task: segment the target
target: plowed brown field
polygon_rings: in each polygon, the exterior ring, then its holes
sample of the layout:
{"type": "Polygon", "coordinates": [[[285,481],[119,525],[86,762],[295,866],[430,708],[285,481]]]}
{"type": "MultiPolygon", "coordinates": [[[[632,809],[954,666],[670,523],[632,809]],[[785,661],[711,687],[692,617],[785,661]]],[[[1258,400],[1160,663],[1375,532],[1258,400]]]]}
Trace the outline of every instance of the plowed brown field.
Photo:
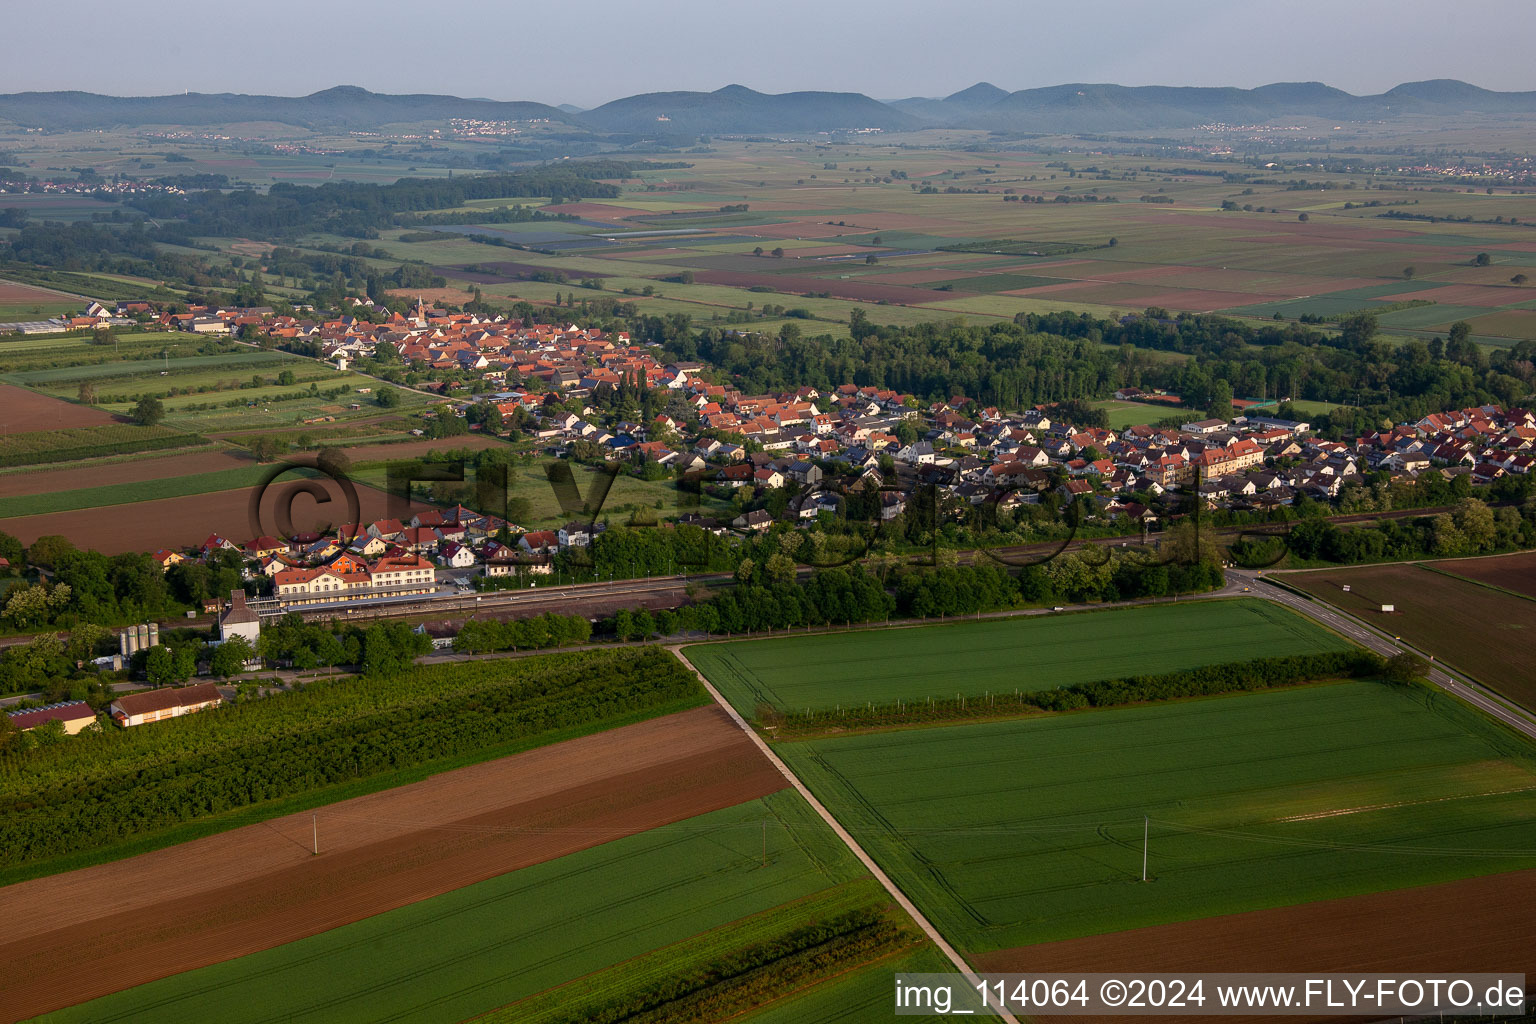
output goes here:
{"type": "Polygon", "coordinates": [[[1536,552],[1524,552],[1510,555],[1500,555],[1481,558],[1459,559],[1428,563],[1439,570],[1536,598],[1536,552]]]}
{"type": "MultiPolygon", "coordinates": [[[[4,519],[4,529],[29,545],[42,535],[64,535],[81,549],[92,548],[106,554],[186,547],[199,544],[213,532],[241,543],[254,536],[279,533],[275,511],[294,490],[295,475],[281,478],[262,500],[258,524],[251,521],[250,504],[254,488],[242,488],[202,494],[4,519]]],[[[292,501],[291,514],[294,531],[332,529],[352,518],[342,490],[335,485],[327,485],[328,502],[323,504],[299,493],[292,501]]],[[[360,522],[392,516],[390,498],[384,491],[361,485],[357,487],[360,522]]],[[[426,505],[412,504],[413,510],[425,509],[426,505]]]]}
{"type": "Polygon", "coordinates": [[[1415,971],[1536,973],[1536,919],[1529,910],[1536,904],[1535,870],[1489,876],[1463,881],[1172,924],[981,954],[973,959],[983,972],[1326,972],[1403,973],[1415,971]]]}
{"type": "Polygon", "coordinates": [[[5,435],[62,428],[99,426],[127,422],[103,410],[70,402],[11,385],[0,385],[0,431],[0,435],[5,435]]]}
{"type": "Polygon", "coordinates": [[[556,857],[771,793],[787,784],[721,710],[712,705],[439,775],[425,781],[323,807],[317,813],[321,854],[313,855],[311,813],[296,814],[128,859],[0,889],[0,1018],[14,1021],[161,978],[286,943],[556,857]]]}

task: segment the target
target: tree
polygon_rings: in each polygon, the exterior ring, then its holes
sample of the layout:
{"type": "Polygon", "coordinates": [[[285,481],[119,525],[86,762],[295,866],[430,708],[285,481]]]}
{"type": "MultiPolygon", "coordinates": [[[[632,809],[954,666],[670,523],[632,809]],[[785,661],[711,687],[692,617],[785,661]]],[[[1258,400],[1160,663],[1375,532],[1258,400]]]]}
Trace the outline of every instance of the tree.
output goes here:
{"type": "Polygon", "coordinates": [[[789,584],[795,581],[796,567],[794,561],[785,554],[774,554],[767,559],[764,569],[768,582],[775,584],[789,584]]]}
{"type": "Polygon", "coordinates": [[[1516,285],[1523,285],[1527,283],[1528,279],[1527,275],[1523,273],[1517,273],[1510,278],[1510,282],[1516,285]]]}
{"type": "Polygon", "coordinates": [[[296,382],[296,374],[291,370],[283,370],[278,374],[277,383],[282,386],[293,386],[296,382]]]}
{"type": "Polygon", "coordinates": [[[397,390],[391,387],[381,386],[376,390],[375,397],[378,406],[385,408],[395,408],[401,404],[401,397],[397,390]]]}
{"type": "Polygon", "coordinates": [[[1308,213],[1303,212],[1298,215],[1298,221],[1304,223],[1308,222],[1310,218],[1308,213]]]}
{"type": "Polygon", "coordinates": [[[1402,272],[1405,279],[1411,280],[1416,275],[1416,268],[1411,265],[1404,268],[1402,272]]]}
{"type": "Polygon", "coordinates": [[[1489,549],[1495,544],[1497,536],[1493,511],[1481,500],[1467,496],[1457,504],[1453,517],[1456,527],[1464,537],[1469,550],[1477,551],[1489,549]]]}
{"type": "Polygon", "coordinates": [[[96,391],[94,385],[89,382],[84,382],[79,385],[77,395],[77,399],[81,404],[88,405],[94,405],[96,401],[96,391]]]}
{"type": "Polygon", "coordinates": [[[1400,684],[1409,684],[1422,677],[1427,673],[1429,666],[1425,660],[1412,652],[1403,651],[1387,659],[1381,674],[1383,679],[1389,682],[1400,684]]]}
{"type": "Polygon", "coordinates": [[[258,435],[249,442],[249,449],[258,462],[267,462],[284,454],[288,451],[289,442],[285,438],[262,435],[258,435]]]}
{"type": "Polygon", "coordinates": [[[135,422],[143,426],[155,426],[163,420],[165,414],[163,404],[159,398],[151,395],[145,395],[140,398],[132,412],[132,416],[135,422]]]}
{"type": "Polygon", "coordinates": [[[1233,392],[1230,384],[1224,378],[1214,382],[1211,388],[1210,401],[1207,411],[1208,418],[1226,421],[1232,419],[1234,414],[1233,403],[1233,392]]]}
{"type": "Polygon", "coordinates": [[[1480,252],[1472,260],[1473,265],[1480,267],[1491,265],[1491,257],[1489,253],[1485,252],[1480,252]]]}
{"type": "Polygon", "coordinates": [[[350,458],[343,449],[326,447],[320,450],[316,457],[316,465],[321,471],[334,478],[344,477],[351,470],[351,463],[350,458]]]}
{"type": "Polygon", "coordinates": [[[771,255],[776,258],[782,258],[784,254],[784,249],[781,247],[776,247],[771,251],[771,255]]]}
{"type": "Polygon", "coordinates": [[[614,634],[621,641],[627,641],[635,632],[634,613],[628,609],[621,609],[614,615],[614,634]]]}
{"type": "Polygon", "coordinates": [[[45,535],[40,537],[26,549],[26,560],[46,568],[54,568],[63,557],[78,550],[72,541],[61,535],[45,535]]]}
{"type": "Polygon", "coordinates": [[[163,645],[157,644],[149,649],[145,661],[146,678],[150,684],[157,687],[167,685],[173,682],[175,677],[175,660],[171,651],[163,645]]]}
{"type": "Polygon", "coordinates": [[[743,558],[738,564],[735,570],[734,575],[737,582],[741,584],[746,584],[750,583],[755,569],[755,564],[752,558],[743,558]]]}
{"type": "Polygon", "coordinates": [[[237,634],[222,642],[216,647],[210,660],[210,671],[223,679],[242,672],[246,663],[255,657],[255,653],[247,639],[237,634]]]}

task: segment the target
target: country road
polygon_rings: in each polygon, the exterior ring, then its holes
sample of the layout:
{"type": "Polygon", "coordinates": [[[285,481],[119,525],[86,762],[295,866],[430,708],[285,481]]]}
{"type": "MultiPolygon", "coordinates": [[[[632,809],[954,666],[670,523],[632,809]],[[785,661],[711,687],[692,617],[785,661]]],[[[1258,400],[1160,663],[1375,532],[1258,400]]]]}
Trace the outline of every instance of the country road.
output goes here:
{"type": "MultiPolygon", "coordinates": [[[[1227,577],[1251,588],[1252,595],[1279,603],[1330,628],[1366,648],[1387,657],[1406,651],[1422,654],[1397,637],[1317,600],[1311,600],[1281,586],[1256,572],[1239,569],[1227,569],[1227,577]]],[[[1474,681],[1446,669],[1439,663],[1431,662],[1428,678],[1433,685],[1462,700],[1527,737],[1536,741],[1536,717],[1474,681]]]]}

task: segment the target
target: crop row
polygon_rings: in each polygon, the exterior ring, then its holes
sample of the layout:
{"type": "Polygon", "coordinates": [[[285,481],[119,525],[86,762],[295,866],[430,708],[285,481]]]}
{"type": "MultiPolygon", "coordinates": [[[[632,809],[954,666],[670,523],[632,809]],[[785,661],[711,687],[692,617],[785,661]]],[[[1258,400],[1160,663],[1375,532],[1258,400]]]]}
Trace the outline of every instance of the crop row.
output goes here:
{"type": "Polygon", "coordinates": [[[22,466],[188,446],[201,441],[197,436],[164,426],[147,427],[123,425],[68,428],[12,434],[0,439],[0,466],[22,466]]]}

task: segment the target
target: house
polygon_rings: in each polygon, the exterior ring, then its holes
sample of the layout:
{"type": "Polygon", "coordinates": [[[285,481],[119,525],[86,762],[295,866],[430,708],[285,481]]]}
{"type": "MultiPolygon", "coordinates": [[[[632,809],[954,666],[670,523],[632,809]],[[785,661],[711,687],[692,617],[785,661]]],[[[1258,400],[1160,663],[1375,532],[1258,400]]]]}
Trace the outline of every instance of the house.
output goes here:
{"type": "Polygon", "coordinates": [[[274,537],[264,535],[253,539],[245,544],[243,548],[244,556],[248,559],[258,559],[270,556],[287,553],[289,546],[287,542],[274,537]]]}
{"type": "Polygon", "coordinates": [[[24,732],[53,721],[61,722],[66,734],[73,736],[88,728],[97,726],[96,712],[84,701],[76,700],[51,704],[41,708],[7,713],[11,724],[17,731],[24,732]]]}
{"type": "Polygon", "coordinates": [[[260,616],[247,605],[245,591],[236,589],[231,591],[229,607],[221,613],[219,620],[220,639],[222,643],[236,636],[244,637],[254,650],[259,639],[260,631],[260,616]]]}
{"type": "Polygon", "coordinates": [[[217,687],[210,682],[186,687],[144,691],[118,696],[109,707],[110,716],[121,726],[130,727],[189,714],[220,705],[224,700],[217,687]]]}
{"type": "Polygon", "coordinates": [[[606,524],[585,523],[577,521],[565,523],[558,532],[558,538],[560,549],[567,549],[573,547],[589,547],[595,536],[606,529],[606,524]]]}
{"type": "Polygon", "coordinates": [[[241,550],[235,544],[215,533],[208,536],[198,549],[201,556],[205,559],[212,553],[225,550],[234,551],[241,550]]]}
{"type": "Polygon", "coordinates": [[[735,518],[732,522],[732,526],[737,529],[759,532],[767,530],[773,524],[773,517],[765,510],[760,509],[746,513],[735,518]]]}
{"type": "Polygon", "coordinates": [[[801,461],[792,464],[784,472],[789,479],[802,486],[813,487],[821,483],[823,476],[821,468],[811,462],[801,461]]]}
{"type": "Polygon", "coordinates": [[[476,561],[474,551],[468,546],[451,540],[440,545],[438,551],[438,559],[442,564],[454,568],[466,568],[474,565],[476,561]]]}
{"type": "Polygon", "coordinates": [[[751,482],[754,472],[754,467],[748,462],[737,462],[718,471],[715,476],[716,482],[729,487],[739,487],[751,482]]]}
{"type": "Polygon", "coordinates": [[[935,458],[935,454],[932,444],[927,441],[919,441],[901,448],[897,453],[896,458],[901,461],[911,465],[921,465],[932,464],[935,458]]]}
{"type": "Polygon", "coordinates": [[[559,536],[556,531],[544,530],[525,533],[518,541],[518,547],[529,554],[540,555],[557,553],[559,549],[559,536]]]}
{"type": "Polygon", "coordinates": [[[178,551],[162,548],[153,553],[152,558],[165,570],[186,561],[186,557],[178,551]]]}

